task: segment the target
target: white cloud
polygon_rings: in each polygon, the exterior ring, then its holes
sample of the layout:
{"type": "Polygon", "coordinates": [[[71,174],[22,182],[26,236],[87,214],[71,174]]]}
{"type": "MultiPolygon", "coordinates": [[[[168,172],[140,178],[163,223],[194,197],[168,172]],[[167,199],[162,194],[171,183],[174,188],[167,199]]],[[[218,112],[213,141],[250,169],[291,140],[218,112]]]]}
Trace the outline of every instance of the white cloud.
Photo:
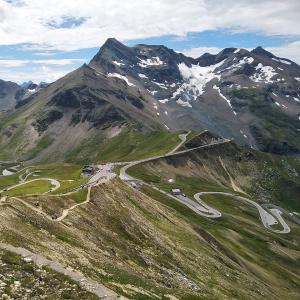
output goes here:
{"type": "Polygon", "coordinates": [[[278,57],[287,58],[295,62],[300,65],[300,41],[296,41],[298,42],[295,42],[287,44],[277,47],[268,47],[265,49],[271,52],[278,57]]]}
{"type": "Polygon", "coordinates": [[[44,51],[46,52],[35,52],[34,55],[39,56],[53,56],[57,54],[57,52],[50,52],[44,51]]]}
{"type": "Polygon", "coordinates": [[[52,0],[51,2],[44,0],[24,0],[16,5],[0,0],[0,45],[12,45],[25,43],[37,49],[46,50],[52,49],[59,50],[73,50],[100,46],[109,37],[115,37],[123,41],[127,40],[172,34],[179,36],[185,36],[187,32],[199,32],[207,30],[224,29],[235,31],[251,31],[263,33],[269,35],[300,35],[299,17],[300,1],[296,0],[238,0],[145,0],[141,1],[131,0],[77,0],[76,2],[68,0],[52,0]],[[58,28],[61,23],[62,28],[58,28]]]}
{"type": "Polygon", "coordinates": [[[39,64],[56,65],[64,66],[65,65],[72,65],[76,63],[83,63],[87,60],[83,59],[48,59],[44,60],[33,60],[32,63],[39,64]]]}
{"type": "Polygon", "coordinates": [[[72,68],[68,68],[60,69],[54,68],[47,66],[41,66],[39,67],[34,69],[29,72],[25,71],[21,71],[15,72],[14,70],[8,69],[0,69],[0,78],[4,80],[11,81],[19,83],[22,83],[31,80],[34,82],[38,82],[42,81],[49,82],[49,83],[54,81],[62,77],[74,69],[72,68]]]}
{"type": "Polygon", "coordinates": [[[48,82],[52,82],[60,78],[73,70],[83,64],[86,61],[83,59],[55,59],[33,60],[10,60],[0,59],[0,78],[4,80],[15,81],[13,82],[21,83],[30,80],[37,82],[44,81],[48,82]]]}
{"type": "Polygon", "coordinates": [[[216,54],[223,50],[223,48],[211,47],[194,47],[196,48],[187,49],[182,51],[183,54],[190,57],[197,58],[204,54],[205,53],[216,54]]]}
{"type": "Polygon", "coordinates": [[[11,68],[20,67],[28,64],[31,62],[28,60],[14,60],[12,59],[8,60],[4,59],[0,59],[0,67],[5,68],[11,68]]]}
{"type": "Polygon", "coordinates": [[[9,59],[11,60],[4,59],[0,59],[0,67],[10,68],[19,67],[20,67],[31,64],[38,64],[55,65],[59,66],[72,65],[79,63],[83,63],[87,60],[83,59],[56,59],[36,60],[15,60],[9,59]]]}

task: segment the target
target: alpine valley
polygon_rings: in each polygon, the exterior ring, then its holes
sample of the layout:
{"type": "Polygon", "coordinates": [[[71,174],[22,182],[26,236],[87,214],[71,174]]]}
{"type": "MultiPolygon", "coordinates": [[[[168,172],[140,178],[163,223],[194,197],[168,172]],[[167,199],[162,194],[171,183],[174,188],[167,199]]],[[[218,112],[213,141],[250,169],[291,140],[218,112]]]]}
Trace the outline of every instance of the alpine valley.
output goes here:
{"type": "Polygon", "coordinates": [[[300,300],[300,66],[291,60],[276,56],[260,47],[251,50],[227,47],[216,55],[207,53],[197,58],[191,58],[161,45],[139,45],[129,47],[111,37],[88,63],[50,84],[27,82],[22,85],[0,80],[0,214],[0,299],[49,299],[274,299],[300,300]]]}

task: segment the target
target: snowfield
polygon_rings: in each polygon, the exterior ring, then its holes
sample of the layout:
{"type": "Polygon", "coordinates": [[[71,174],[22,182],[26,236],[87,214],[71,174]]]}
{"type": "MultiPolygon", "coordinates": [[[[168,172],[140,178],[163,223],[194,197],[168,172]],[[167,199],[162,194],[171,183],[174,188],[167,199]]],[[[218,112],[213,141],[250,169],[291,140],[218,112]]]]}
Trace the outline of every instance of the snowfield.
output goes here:
{"type": "Polygon", "coordinates": [[[130,83],[128,79],[126,79],[128,78],[124,76],[117,73],[108,73],[107,76],[109,77],[113,77],[121,79],[126,82],[128,86],[136,86],[132,83],[130,83]]]}
{"type": "Polygon", "coordinates": [[[151,66],[157,66],[162,65],[164,64],[158,56],[157,57],[153,57],[145,60],[140,58],[139,57],[140,63],[138,63],[139,65],[140,66],[144,68],[151,66]]]}
{"type": "Polygon", "coordinates": [[[205,87],[207,83],[214,79],[220,79],[220,75],[217,75],[214,71],[224,63],[222,60],[219,64],[211,65],[206,67],[202,67],[198,65],[194,65],[188,66],[184,63],[179,63],[178,67],[183,78],[184,82],[172,95],[171,99],[178,99],[177,103],[183,106],[191,107],[190,101],[197,100],[198,96],[203,95],[205,87]]]}
{"type": "Polygon", "coordinates": [[[255,68],[258,72],[252,75],[252,76],[249,78],[255,82],[260,82],[273,83],[273,81],[271,80],[275,75],[279,75],[275,71],[271,66],[263,66],[260,62],[255,68]]]}

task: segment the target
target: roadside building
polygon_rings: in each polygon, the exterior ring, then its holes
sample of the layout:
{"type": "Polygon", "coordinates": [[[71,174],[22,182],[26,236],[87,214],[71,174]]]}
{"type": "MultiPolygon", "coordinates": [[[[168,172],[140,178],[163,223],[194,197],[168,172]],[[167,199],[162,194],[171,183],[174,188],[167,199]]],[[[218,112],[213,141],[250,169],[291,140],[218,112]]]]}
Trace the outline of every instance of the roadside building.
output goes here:
{"type": "Polygon", "coordinates": [[[84,165],[83,169],[82,170],[82,174],[87,176],[93,174],[94,170],[94,169],[93,167],[88,165],[84,165]]]}
{"type": "Polygon", "coordinates": [[[172,189],[172,191],[171,191],[173,195],[181,195],[182,194],[180,189],[172,189]]]}

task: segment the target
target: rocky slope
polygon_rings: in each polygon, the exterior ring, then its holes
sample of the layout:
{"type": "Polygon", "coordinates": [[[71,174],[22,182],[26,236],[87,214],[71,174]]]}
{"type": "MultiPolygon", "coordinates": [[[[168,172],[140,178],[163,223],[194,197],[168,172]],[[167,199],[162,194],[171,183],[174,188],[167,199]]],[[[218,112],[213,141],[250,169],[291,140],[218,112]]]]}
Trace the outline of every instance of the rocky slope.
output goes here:
{"type": "Polygon", "coordinates": [[[143,94],[148,94],[159,101],[157,111],[162,115],[167,126],[172,129],[207,129],[222,136],[233,138],[240,144],[244,144],[261,150],[282,153],[299,152],[300,146],[299,134],[300,130],[300,67],[290,60],[279,58],[259,47],[250,52],[244,49],[228,48],[215,55],[205,54],[197,59],[187,57],[163,46],[138,45],[134,47],[127,47],[114,39],[109,39],[90,63],[93,68],[97,69],[111,77],[118,78],[142,91],[143,94]]]}
{"type": "Polygon", "coordinates": [[[163,46],[138,45],[134,47],[128,47],[114,39],[108,39],[88,65],[83,66],[55,82],[31,95],[22,98],[15,111],[0,117],[0,152],[3,159],[18,159],[57,160],[74,159],[82,161],[95,158],[95,152],[112,138],[127,130],[147,134],[154,131],[172,131],[181,129],[208,130],[221,136],[234,139],[238,144],[269,152],[293,154],[300,154],[300,67],[289,60],[277,57],[259,47],[250,52],[244,49],[226,48],[217,55],[205,54],[196,59],[185,56],[163,46]]]}
{"type": "Polygon", "coordinates": [[[16,106],[17,106],[21,105],[22,101],[28,98],[47,86],[47,84],[42,82],[40,84],[36,84],[32,82],[23,83],[21,86],[13,82],[8,81],[0,80],[0,111],[4,112],[14,110],[16,106]]]}
{"type": "MultiPolygon", "coordinates": [[[[64,160],[69,153],[72,157],[77,157],[77,152],[82,153],[91,148],[93,154],[97,153],[99,147],[104,141],[121,133],[123,129],[131,128],[129,131],[149,133],[157,130],[161,131],[165,129],[163,123],[155,109],[158,101],[146,95],[142,95],[139,90],[128,85],[122,80],[111,78],[87,65],[82,66],[59,80],[22,101],[14,112],[3,117],[0,122],[0,151],[4,159],[17,158],[30,159],[34,158],[42,160],[48,159],[53,160],[64,160]]],[[[90,154],[81,154],[87,160],[90,154]]]]}
{"type": "Polygon", "coordinates": [[[20,88],[17,84],[12,82],[0,80],[0,111],[5,111],[14,108],[14,105],[15,107],[17,101],[16,99],[16,95],[18,91],[20,88]]]}
{"type": "MultiPolygon", "coordinates": [[[[24,247],[78,271],[129,299],[279,299],[298,299],[299,289],[299,269],[297,265],[299,258],[299,229],[295,225],[289,235],[276,235],[266,230],[262,225],[255,210],[242,204],[221,198],[210,199],[212,205],[221,210],[224,215],[220,220],[206,219],[194,213],[188,208],[148,187],[143,187],[141,191],[132,188],[118,179],[93,187],[91,191],[91,201],[73,211],[61,222],[54,222],[33,211],[12,197],[1,207],[0,214],[1,219],[0,230],[2,241],[18,247],[24,247]]],[[[51,206],[54,201],[59,203],[62,198],[44,194],[43,199],[51,206]]],[[[212,182],[210,187],[220,188],[212,182]]],[[[203,189],[203,185],[198,185],[198,189],[203,189]]]]}

